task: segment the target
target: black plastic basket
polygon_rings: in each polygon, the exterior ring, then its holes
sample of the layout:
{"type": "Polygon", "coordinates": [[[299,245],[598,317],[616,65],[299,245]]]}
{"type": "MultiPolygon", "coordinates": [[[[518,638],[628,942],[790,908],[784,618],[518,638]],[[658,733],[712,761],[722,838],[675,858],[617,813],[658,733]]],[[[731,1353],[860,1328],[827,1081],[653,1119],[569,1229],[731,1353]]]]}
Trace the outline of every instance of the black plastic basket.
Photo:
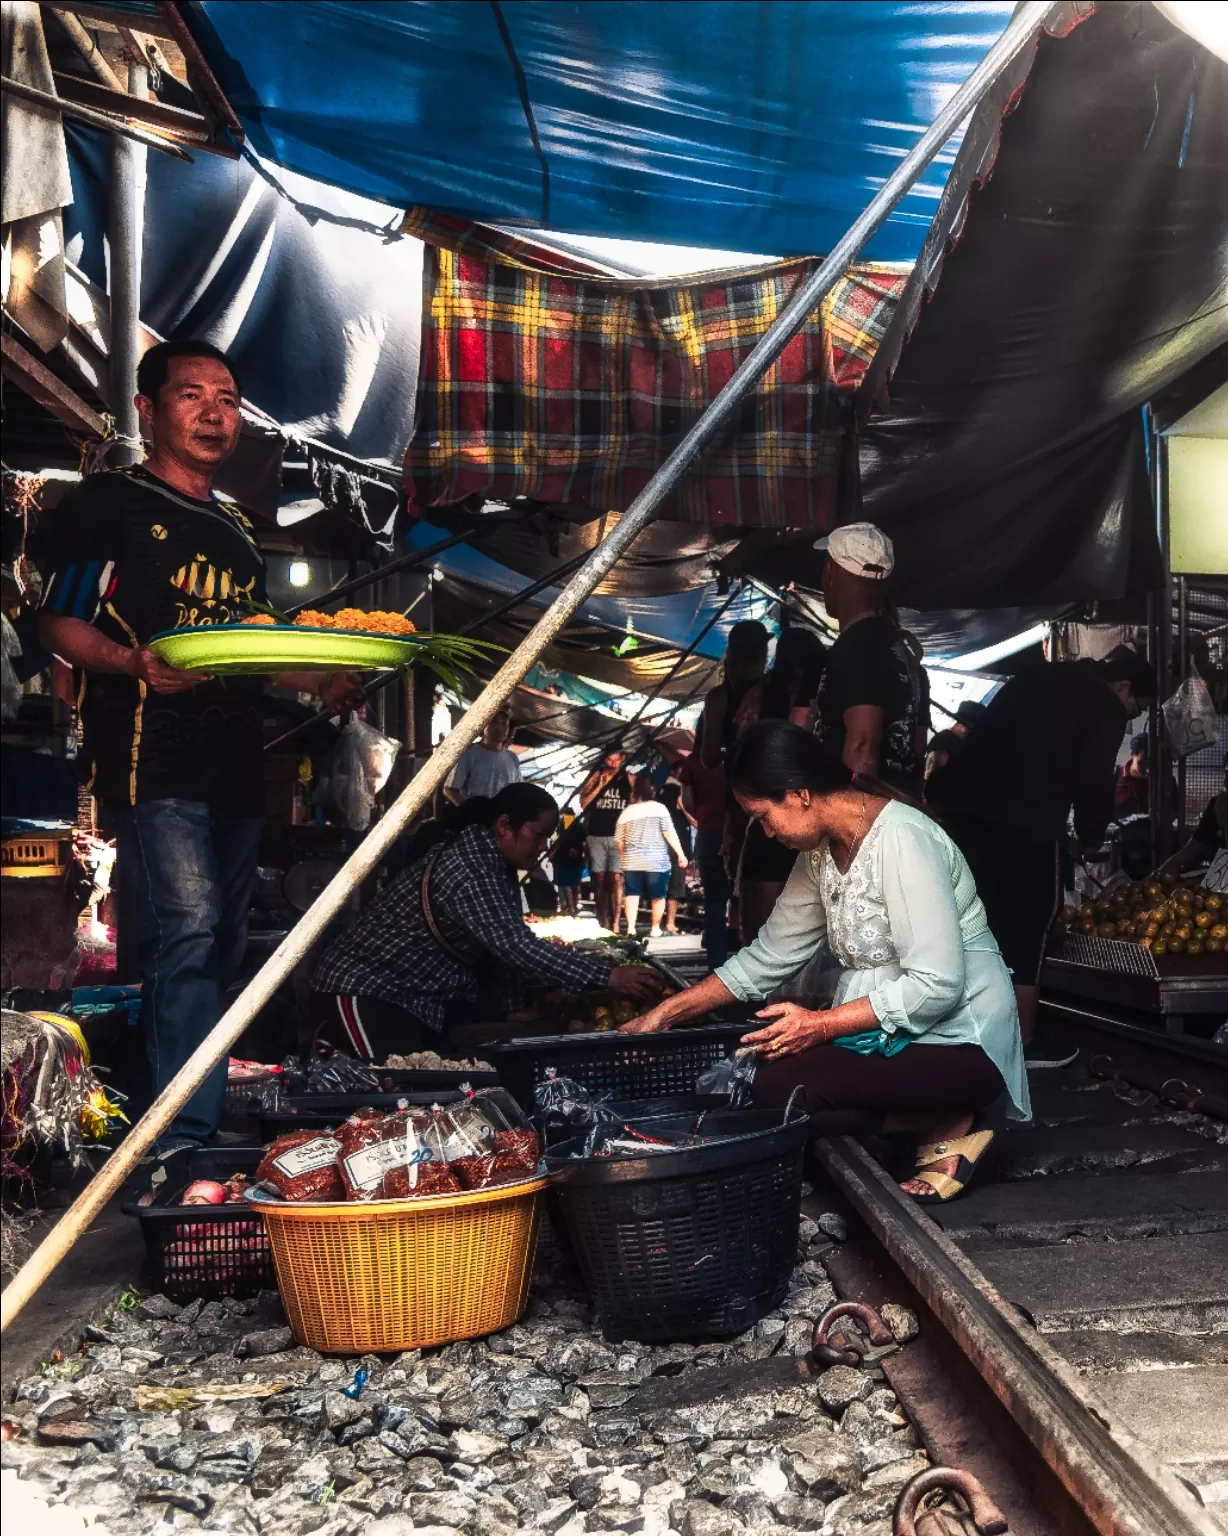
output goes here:
{"type": "Polygon", "coordinates": [[[256,1134],[252,1117],[257,1113],[261,1096],[276,1080],[277,1074],[271,1072],[229,1082],[224,1094],[221,1121],[221,1129],[244,1134],[256,1134]]]}
{"type": "Polygon", "coordinates": [[[519,1039],[490,1049],[500,1080],[526,1110],[532,1110],[534,1085],[545,1079],[550,1069],[575,1080],[594,1096],[622,1102],[692,1094],[700,1072],[736,1051],[747,1027],[741,1023],[687,1028],[653,1034],[592,1033],[519,1039]]]}
{"type": "MultiPolygon", "coordinates": [[[[796,1259],[804,1151],[809,1132],[808,1116],[799,1109],[786,1117],[778,1110],[747,1109],[710,1111],[702,1127],[708,1135],[734,1138],[637,1158],[567,1160],[568,1143],[547,1151],[557,1205],[607,1339],[653,1342],[727,1335],[743,1331],[781,1302],[796,1259]]],[[[641,1129],[680,1133],[691,1129],[692,1115],[641,1119],[641,1129]]]]}
{"type": "MultiPolygon", "coordinates": [[[[178,1303],[200,1298],[252,1296],[262,1289],[276,1289],[275,1267],[263,1219],[255,1207],[245,1203],[213,1206],[192,1206],[124,1203],[121,1210],[139,1220],[146,1247],[150,1278],[156,1289],[178,1303]]],[[[265,1152],[260,1146],[217,1150],[188,1151],[165,1158],[167,1195],[174,1200],[196,1179],[224,1180],[237,1172],[253,1175],[265,1152]]]]}

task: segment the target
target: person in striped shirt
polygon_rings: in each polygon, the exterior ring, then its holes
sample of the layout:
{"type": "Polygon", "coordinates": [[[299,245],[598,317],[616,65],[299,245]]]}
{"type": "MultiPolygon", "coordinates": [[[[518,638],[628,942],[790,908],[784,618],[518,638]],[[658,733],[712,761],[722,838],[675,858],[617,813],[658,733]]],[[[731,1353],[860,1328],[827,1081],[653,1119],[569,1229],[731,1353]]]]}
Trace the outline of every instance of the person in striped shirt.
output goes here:
{"type": "Polygon", "coordinates": [[[655,799],[655,788],[648,773],[642,773],[634,779],[630,804],[620,815],[615,829],[624,879],[624,903],[629,935],[634,935],[641,896],[649,901],[651,913],[651,937],[660,937],[671,867],[671,850],[684,868],[687,860],[668,810],[655,799]]]}

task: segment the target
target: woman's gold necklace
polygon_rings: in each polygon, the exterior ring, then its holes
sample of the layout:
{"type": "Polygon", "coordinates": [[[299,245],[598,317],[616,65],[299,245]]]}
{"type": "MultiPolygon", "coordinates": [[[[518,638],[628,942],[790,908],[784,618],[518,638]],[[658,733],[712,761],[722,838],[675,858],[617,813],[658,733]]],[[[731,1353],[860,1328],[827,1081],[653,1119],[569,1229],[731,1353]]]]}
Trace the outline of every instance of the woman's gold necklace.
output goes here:
{"type": "Polygon", "coordinates": [[[861,811],[857,831],[851,844],[849,850],[845,873],[850,869],[862,840],[863,832],[867,810],[867,797],[863,791],[861,801],[861,811]]]}

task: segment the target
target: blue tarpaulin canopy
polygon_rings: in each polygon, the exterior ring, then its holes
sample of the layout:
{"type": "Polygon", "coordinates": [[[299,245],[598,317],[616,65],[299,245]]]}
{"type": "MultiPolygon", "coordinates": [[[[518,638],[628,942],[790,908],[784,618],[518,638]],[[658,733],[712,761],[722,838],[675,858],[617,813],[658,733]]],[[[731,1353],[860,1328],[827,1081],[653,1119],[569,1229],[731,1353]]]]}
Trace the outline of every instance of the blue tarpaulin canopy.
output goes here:
{"type": "MultiPolygon", "coordinates": [[[[1013,9],[1009,3],[809,3],[805,0],[653,0],[503,0],[502,5],[473,0],[362,0],[304,5],[295,0],[206,0],[186,8],[194,32],[259,154],[296,171],[401,206],[420,204],[475,219],[571,232],[787,255],[823,253],[831,247],[1002,31],[1013,9]]],[[[870,243],[871,259],[911,261],[920,249],[953,157],[952,143],[870,243]]]]}

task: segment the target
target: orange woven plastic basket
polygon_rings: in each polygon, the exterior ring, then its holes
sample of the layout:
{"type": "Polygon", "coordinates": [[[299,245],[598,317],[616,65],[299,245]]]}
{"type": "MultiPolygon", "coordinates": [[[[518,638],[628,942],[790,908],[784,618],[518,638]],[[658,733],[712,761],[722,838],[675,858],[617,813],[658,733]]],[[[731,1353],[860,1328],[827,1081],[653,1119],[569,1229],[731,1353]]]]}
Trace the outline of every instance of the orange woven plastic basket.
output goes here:
{"type": "Polygon", "coordinates": [[[402,1201],[332,1204],[262,1204],[283,1304],[296,1339],[323,1353],[361,1354],[397,1351],[481,1336],[502,1329],[519,1318],[526,1304],[539,1226],[541,1197],[549,1179],[541,1177],[488,1190],[402,1201]]]}

